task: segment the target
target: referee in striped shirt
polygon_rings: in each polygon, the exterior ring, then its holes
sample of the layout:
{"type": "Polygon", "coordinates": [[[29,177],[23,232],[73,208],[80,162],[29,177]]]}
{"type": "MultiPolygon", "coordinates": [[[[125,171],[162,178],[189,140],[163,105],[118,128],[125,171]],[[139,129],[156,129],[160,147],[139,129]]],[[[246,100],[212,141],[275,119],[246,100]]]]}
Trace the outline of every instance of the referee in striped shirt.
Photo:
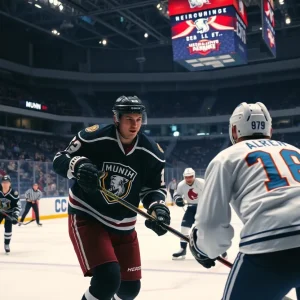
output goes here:
{"type": "Polygon", "coordinates": [[[41,198],[42,194],[42,193],[38,188],[38,184],[36,183],[34,183],[32,187],[25,192],[26,204],[24,212],[21,218],[19,226],[21,226],[24,220],[30,209],[31,208],[34,210],[36,218],[36,222],[38,226],[42,226],[39,219],[39,212],[37,202],[41,198]]]}

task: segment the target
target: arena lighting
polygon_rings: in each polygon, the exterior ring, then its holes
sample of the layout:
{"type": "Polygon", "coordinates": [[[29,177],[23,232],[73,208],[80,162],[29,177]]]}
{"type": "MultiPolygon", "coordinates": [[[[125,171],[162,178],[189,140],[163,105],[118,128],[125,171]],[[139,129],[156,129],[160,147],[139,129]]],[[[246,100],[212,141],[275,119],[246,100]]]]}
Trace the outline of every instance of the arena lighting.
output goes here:
{"type": "Polygon", "coordinates": [[[162,10],[163,9],[160,3],[158,3],[156,7],[157,7],[158,10],[162,10]]]}
{"type": "Polygon", "coordinates": [[[279,4],[282,5],[284,5],[284,0],[279,0],[279,4]]]}
{"type": "Polygon", "coordinates": [[[181,134],[180,133],[179,131],[175,131],[174,133],[173,131],[173,136],[176,137],[177,137],[181,134]]]}
{"type": "Polygon", "coordinates": [[[59,36],[60,35],[60,31],[59,33],[56,29],[54,29],[50,32],[52,32],[52,34],[59,36]]]}
{"type": "Polygon", "coordinates": [[[168,19],[170,18],[169,16],[168,5],[168,1],[164,0],[165,1],[161,1],[156,5],[158,6],[156,6],[159,11],[164,17],[168,19]]]}
{"type": "Polygon", "coordinates": [[[144,38],[148,38],[149,34],[147,32],[144,34],[144,38]]]}
{"type": "Polygon", "coordinates": [[[289,25],[290,23],[291,25],[291,19],[287,13],[285,16],[285,24],[289,25]]]}
{"type": "Polygon", "coordinates": [[[39,4],[35,4],[35,8],[36,7],[40,9],[42,8],[39,4]]]}
{"type": "Polygon", "coordinates": [[[102,43],[105,47],[107,45],[107,41],[108,40],[104,39],[103,38],[102,43]]]}

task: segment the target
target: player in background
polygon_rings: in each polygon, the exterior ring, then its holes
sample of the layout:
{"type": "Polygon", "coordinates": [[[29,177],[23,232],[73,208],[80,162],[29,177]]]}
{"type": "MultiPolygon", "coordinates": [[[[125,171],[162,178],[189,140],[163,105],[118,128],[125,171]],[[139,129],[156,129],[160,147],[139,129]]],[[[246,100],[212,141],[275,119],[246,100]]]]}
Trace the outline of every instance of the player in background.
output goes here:
{"type": "MultiPolygon", "coordinates": [[[[204,179],[195,177],[195,173],[194,169],[190,168],[186,168],[183,173],[183,180],[178,184],[177,189],[174,195],[174,201],[176,205],[180,207],[184,207],[187,201],[188,206],[184,214],[181,225],[181,233],[188,236],[191,228],[194,223],[195,219],[196,209],[197,211],[197,205],[199,201],[203,201],[202,196],[204,185],[204,179]]],[[[180,242],[180,250],[173,254],[173,260],[185,259],[186,254],[187,242],[182,240],[180,242]]],[[[222,255],[224,258],[227,256],[227,252],[222,255]]]]}
{"type": "Polygon", "coordinates": [[[42,226],[41,222],[40,224],[39,211],[38,202],[42,196],[42,193],[39,188],[38,183],[34,183],[31,188],[26,191],[24,195],[25,195],[26,203],[25,208],[20,220],[19,226],[23,225],[23,222],[31,208],[32,208],[35,214],[36,222],[38,226],[42,226]]]}
{"type": "Polygon", "coordinates": [[[215,258],[231,246],[234,230],[230,224],[231,218],[231,205],[244,225],[240,235],[239,252],[229,275],[222,300],[260,300],[265,299],[280,300],[293,288],[300,286],[300,149],[280,141],[271,140],[272,130],[272,119],[265,105],[259,102],[254,104],[248,104],[244,102],[235,109],[230,119],[229,135],[233,145],[219,153],[210,163],[206,171],[203,195],[204,201],[199,202],[195,219],[195,225],[190,236],[190,248],[197,261],[205,267],[209,268],[215,265],[215,258]]]}
{"type": "Polygon", "coordinates": [[[156,217],[158,221],[145,220],[145,225],[159,235],[166,234],[166,230],[160,226],[159,221],[170,224],[170,213],[165,203],[167,193],[164,178],[164,172],[165,160],[163,151],[159,145],[140,131],[142,124],[146,124],[147,120],[146,109],[138,97],[128,97],[122,96],[117,99],[113,108],[114,124],[101,129],[97,124],[79,132],[66,149],[55,156],[53,164],[54,170],[63,177],[76,180],[70,191],[68,213],[69,234],[84,275],[92,277],[89,287],[83,296],[81,300],[104,300],[119,299],[130,300],[136,298],[140,291],[141,263],[139,245],[135,229],[136,213],[116,202],[99,190],[99,176],[101,188],[108,190],[123,199],[138,207],[141,200],[148,213],[156,217]]]}
{"type": "Polygon", "coordinates": [[[174,199],[173,201],[174,198],[173,198],[175,190],[176,190],[177,182],[176,184],[176,179],[174,178],[173,177],[172,181],[169,182],[168,186],[168,190],[170,194],[172,202],[171,204],[173,207],[174,203],[174,199]]]}
{"type": "MultiPolygon", "coordinates": [[[[185,201],[187,202],[188,206],[184,214],[181,224],[181,233],[187,236],[189,235],[190,228],[191,228],[194,222],[194,219],[198,202],[201,197],[204,184],[204,180],[200,178],[195,178],[195,171],[191,168],[186,168],[183,173],[183,180],[179,182],[175,193],[174,194],[173,200],[178,207],[185,207],[185,201]]],[[[180,250],[172,255],[173,260],[181,259],[185,259],[186,254],[187,242],[182,240],[180,242],[180,250]]]]}
{"type": "Polygon", "coordinates": [[[12,224],[16,225],[18,223],[18,219],[21,209],[21,205],[19,199],[19,192],[11,188],[11,179],[9,175],[4,175],[1,180],[0,194],[0,224],[5,219],[4,228],[5,228],[4,233],[4,249],[7,254],[10,252],[10,243],[12,235],[12,224]],[[10,217],[6,217],[1,211],[2,211],[10,217]]]}

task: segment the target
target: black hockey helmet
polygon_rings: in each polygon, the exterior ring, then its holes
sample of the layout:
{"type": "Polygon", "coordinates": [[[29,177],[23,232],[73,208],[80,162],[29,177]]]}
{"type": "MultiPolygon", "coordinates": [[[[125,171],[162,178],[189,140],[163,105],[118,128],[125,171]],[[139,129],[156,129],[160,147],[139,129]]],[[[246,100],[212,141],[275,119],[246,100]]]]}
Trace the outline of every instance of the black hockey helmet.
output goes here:
{"type": "Polygon", "coordinates": [[[116,101],[114,105],[112,110],[116,119],[117,122],[119,122],[119,119],[122,114],[134,113],[141,114],[142,116],[142,123],[143,125],[147,124],[147,116],[146,109],[141,100],[136,96],[120,96],[116,101]]]}
{"type": "Polygon", "coordinates": [[[6,181],[11,182],[11,179],[9,175],[4,175],[1,180],[1,182],[8,182],[6,181]]]}

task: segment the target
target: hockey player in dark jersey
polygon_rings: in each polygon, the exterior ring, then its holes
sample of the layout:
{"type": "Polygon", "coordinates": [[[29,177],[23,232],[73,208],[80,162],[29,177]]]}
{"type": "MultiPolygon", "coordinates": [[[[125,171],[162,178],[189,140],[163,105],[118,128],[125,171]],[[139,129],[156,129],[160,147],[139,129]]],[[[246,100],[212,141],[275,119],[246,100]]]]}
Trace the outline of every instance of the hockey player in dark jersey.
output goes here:
{"type": "Polygon", "coordinates": [[[5,226],[4,237],[4,248],[6,253],[10,253],[10,247],[9,245],[11,240],[12,234],[12,224],[18,224],[18,219],[21,209],[19,198],[19,192],[11,188],[11,179],[9,175],[4,175],[1,180],[0,199],[0,224],[5,218],[4,228],[5,226]],[[8,216],[7,218],[6,213],[8,216]]]}
{"type": "Polygon", "coordinates": [[[150,215],[155,216],[159,221],[145,221],[145,225],[159,236],[165,234],[166,230],[159,225],[160,221],[170,225],[170,212],[165,204],[166,190],[164,179],[164,170],[165,160],[163,152],[159,145],[142,133],[139,133],[142,124],[146,124],[147,120],[146,110],[140,99],[136,96],[130,97],[123,96],[117,99],[113,108],[114,118],[114,124],[100,129],[98,125],[94,125],[79,132],[73,139],[67,148],[56,155],[53,164],[55,172],[66,178],[76,179],[69,193],[69,234],[83,272],[84,276],[92,276],[89,289],[83,295],[82,300],[96,299],[103,300],[119,299],[128,300],[134,299],[140,291],[141,265],[139,245],[135,229],[136,213],[123,206],[107,196],[99,190],[99,185],[112,193],[138,207],[141,200],[150,215]],[[98,180],[100,174],[101,180],[98,180]]]}

